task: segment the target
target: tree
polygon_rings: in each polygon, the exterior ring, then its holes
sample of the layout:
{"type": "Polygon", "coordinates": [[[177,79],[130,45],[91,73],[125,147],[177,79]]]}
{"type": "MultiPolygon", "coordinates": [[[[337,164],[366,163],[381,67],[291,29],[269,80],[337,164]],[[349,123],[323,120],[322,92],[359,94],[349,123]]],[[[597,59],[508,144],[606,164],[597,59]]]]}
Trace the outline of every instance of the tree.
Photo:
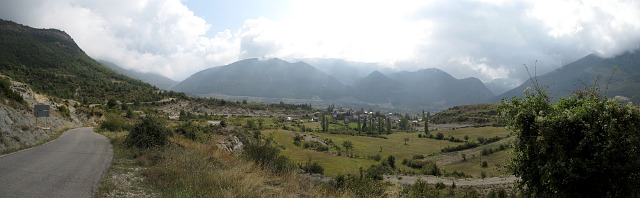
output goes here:
{"type": "Polygon", "coordinates": [[[249,129],[255,129],[256,127],[255,120],[253,119],[248,119],[247,122],[246,127],[249,129]]]}
{"type": "MultiPolygon", "coordinates": [[[[424,126],[425,124],[424,129],[425,135],[427,135],[428,137],[429,133],[428,122],[428,117],[424,116],[426,117],[423,117],[424,121],[424,126]]],[[[424,115],[424,112],[423,113],[424,115]]]]}
{"type": "Polygon", "coordinates": [[[358,115],[357,122],[357,132],[358,130],[360,134],[361,131],[361,119],[360,115],[358,115]]]}
{"type": "Polygon", "coordinates": [[[403,116],[400,121],[399,124],[400,129],[403,130],[408,130],[409,125],[408,121],[407,116],[403,116]]]}
{"type": "Polygon", "coordinates": [[[107,103],[108,108],[111,108],[109,109],[113,108],[118,104],[116,99],[114,98],[110,98],[107,103]]]}
{"type": "Polygon", "coordinates": [[[353,143],[351,141],[347,140],[348,141],[344,141],[342,145],[343,145],[344,148],[348,151],[352,149],[353,147],[353,143]]]}
{"type": "Polygon", "coordinates": [[[391,134],[391,118],[386,118],[386,126],[387,134],[391,134]]]}
{"type": "Polygon", "coordinates": [[[468,141],[469,137],[470,136],[466,135],[464,137],[465,141],[468,141]]]}
{"type": "Polygon", "coordinates": [[[545,89],[534,82],[533,90],[525,92],[525,96],[520,98],[504,99],[499,107],[501,116],[505,119],[507,126],[515,132],[517,140],[514,145],[515,154],[509,167],[515,175],[521,177],[520,187],[526,186],[522,192],[537,197],[628,197],[640,194],[640,157],[640,126],[640,110],[631,104],[600,96],[596,86],[589,87],[585,90],[578,90],[568,97],[561,98],[554,103],[551,97],[546,93],[545,89]]]}
{"type": "Polygon", "coordinates": [[[326,124],[325,126],[326,121],[326,117],[323,113],[321,116],[321,126],[322,132],[326,132],[327,131],[326,128],[326,124]]]}
{"type": "Polygon", "coordinates": [[[364,120],[361,131],[365,132],[367,129],[367,117],[366,116],[362,119],[364,119],[363,122],[364,120]]]}
{"type": "Polygon", "coordinates": [[[258,120],[258,129],[263,129],[264,121],[265,120],[261,117],[259,117],[258,120]]]}
{"type": "Polygon", "coordinates": [[[383,119],[382,117],[378,117],[378,127],[377,127],[379,134],[382,134],[384,131],[384,129],[383,125],[384,125],[383,119]]]}
{"type": "Polygon", "coordinates": [[[392,169],[396,168],[395,167],[395,157],[393,155],[389,155],[387,158],[387,162],[392,169]]]}

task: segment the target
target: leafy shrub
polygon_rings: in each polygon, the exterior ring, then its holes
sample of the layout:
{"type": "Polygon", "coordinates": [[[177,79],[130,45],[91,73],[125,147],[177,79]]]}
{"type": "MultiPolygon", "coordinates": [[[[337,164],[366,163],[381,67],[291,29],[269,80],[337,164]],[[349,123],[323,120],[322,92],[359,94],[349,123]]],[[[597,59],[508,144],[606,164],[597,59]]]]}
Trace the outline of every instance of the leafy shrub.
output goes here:
{"type": "Polygon", "coordinates": [[[380,161],[382,158],[383,157],[379,154],[375,154],[377,155],[368,156],[368,158],[376,161],[380,161]]]}
{"type": "Polygon", "coordinates": [[[14,91],[10,88],[11,84],[9,80],[8,79],[0,78],[0,96],[3,96],[12,100],[16,101],[20,103],[25,103],[24,99],[22,97],[19,93],[14,91]]]}
{"type": "Polygon", "coordinates": [[[386,186],[381,182],[374,179],[368,177],[347,175],[348,176],[340,175],[335,179],[336,183],[335,184],[336,188],[344,190],[352,193],[360,197],[381,197],[386,190],[386,186]]]}
{"type": "Polygon", "coordinates": [[[387,162],[389,166],[393,169],[395,168],[395,157],[393,155],[389,155],[387,158],[386,162],[387,162]]]}
{"type": "Polygon", "coordinates": [[[373,164],[365,171],[366,175],[366,177],[371,178],[377,180],[381,180],[383,179],[383,175],[387,173],[391,173],[392,172],[389,168],[389,167],[378,164],[373,164]]]}
{"type": "Polygon", "coordinates": [[[431,162],[423,167],[421,171],[422,171],[423,174],[428,175],[440,176],[441,175],[441,171],[439,167],[437,166],[435,162],[431,162]]]}
{"type": "Polygon", "coordinates": [[[315,174],[324,174],[324,169],[317,161],[312,163],[311,163],[310,159],[304,166],[300,166],[301,169],[308,173],[315,174]]]}
{"type": "Polygon", "coordinates": [[[477,137],[477,141],[481,144],[484,144],[485,138],[481,136],[479,137],[477,137]]]}
{"type": "Polygon", "coordinates": [[[440,140],[444,139],[444,134],[440,133],[437,133],[435,139],[440,140]]]}
{"type": "Polygon", "coordinates": [[[280,155],[280,149],[271,145],[269,141],[257,141],[245,145],[243,155],[245,158],[255,162],[257,164],[274,172],[279,173],[289,172],[289,171],[293,170],[294,166],[293,164],[286,156],[280,155]]]}
{"type": "Polygon", "coordinates": [[[402,189],[403,194],[407,197],[441,197],[440,192],[439,190],[434,187],[433,188],[429,185],[427,181],[419,179],[412,185],[407,185],[403,186],[403,191],[402,189]]]}
{"type": "Polygon", "coordinates": [[[488,166],[488,165],[487,161],[482,161],[481,166],[483,168],[487,168],[488,166]]]}
{"type": "Polygon", "coordinates": [[[70,111],[66,105],[61,105],[57,107],[57,109],[63,117],[67,118],[71,118],[70,111]]]}
{"type": "Polygon", "coordinates": [[[147,116],[134,126],[132,130],[128,135],[125,142],[128,146],[132,146],[140,148],[147,148],[163,146],[168,143],[168,137],[170,134],[170,130],[164,126],[164,123],[157,118],[154,118],[150,116],[147,116]]]}
{"type": "Polygon", "coordinates": [[[294,145],[299,146],[301,145],[301,142],[303,138],[301,137],[303,136],[296,136],[293,138],[294,142],[293,140],[294,145]]]}
{"type": "Polygon", "coordinates": [[[480,146],[478,143],[474,142],[465,142],[464,144],[460,145],[454,147],[448,146],[440,150],[443,152],[450,152],[462,150],[473,148],[480,146]]]}
{"type": "Polygon", "coordinates": [[[412,158],[415,159],[424,159],[425,158],[424,155],[420,154],[416,154],[415,156],[414,154],[412,158]]]}
{"type": "Polygon", "coordinates": [[[187,138],[196,141],[202,141],[206,139],[208,134],[213,133],[214,129],[214,127],[210,125],[204,126],[197,125],[192,123],[193,122],[187,122],[185,123],[180,125],[175,128],[175,132],[179,134],[183,135],[187,138]]]}
{"type": "Polygon", "coordinates": [[[406,159],[403,159],[402,164],[407,166],[411,168],[418,169],[420,169],[430,162],[426,161],[424,161],[421,159],[412,160],[408,159],[404,158],[406,159]]]}
{"type": "Polygon", "coordinates": [[[600,96],[597,86],[590,87],[585,90],[577,90],[570,96],[562,98],[553,103],[551,97],[546,94],[545,88],[534,84],[534,91],[525,93],[523,98],[503,99],[500,109],[502,117],[517,136],[514,148],[515,155],[510,166],[515,175],[522,178],[520,185],[525,187],[523,193],[540,197],[627,197],[640,194],[640,173],[640,126],[640,110],[631,104],[600,96]]]}
{"type": "Polygon", "coordinates": [[[107,117],[100,125],[99,127],[100,129],[114,132],[117,131],[129,130],[132,127],[128,124],[122,119],[114,117],[107,117]]]}

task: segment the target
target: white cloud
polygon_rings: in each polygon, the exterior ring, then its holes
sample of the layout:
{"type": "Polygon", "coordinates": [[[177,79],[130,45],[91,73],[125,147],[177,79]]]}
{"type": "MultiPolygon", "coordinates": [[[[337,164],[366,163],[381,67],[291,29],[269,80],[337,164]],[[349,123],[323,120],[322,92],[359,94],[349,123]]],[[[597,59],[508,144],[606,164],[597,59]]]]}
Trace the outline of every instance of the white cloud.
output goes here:
{"type": "Polygon", "coordinates": [[[184,79],[193,73],[211,66],[226,64],[237,60],[237,54],[238,48],[229,32],[223,32],[210,39],[204,36],[211,26],[192,12],[178,0],[132,0],[100,1],[53,0],[49,1],[29,1],[7,4],[2,11],[9,10],[23,10],[25,13],[11,13],[1,17],[37,27],[54,28],[61,29],[69,33],[83,50],[92,57],[110,61],[124,67],[144,72],[155,72],[177,79],[184,79]],[[24,9],[33,7],[36,9],[24,9]]]}
{"type": "Polygon", "coordinates": [[[281,19],[257,18],[246,20],[241,29],[210,33],[211,25],[193,13],[179,0],[125,0],[103,1],[68,0],[24,0],[1,2],[0,17],[39,28],[57,28],[68,32],[85,52],[94,58],[107,60],[140,71],[153,71],[180,80],[200,70],[250,57],[278,57],[287,59],[306,58],[338,58],[352,61],[375,62],[400,69],[413,70],[428,67],[437,67],[459,78],[477,77],[486,82],[497,78],[524,79],[528,77],[521,64],[532,64],[538,59],[538,73],[544,73],[594,52],[604,56],[610,56],[640,48],[640,3],[633,1],[564,0],[560,1],[506,0],[428,1],[416,0],[396,1],[362,0],[346,1],[332,0],[318,1],[292,0],[290,17],[281,19]]]}

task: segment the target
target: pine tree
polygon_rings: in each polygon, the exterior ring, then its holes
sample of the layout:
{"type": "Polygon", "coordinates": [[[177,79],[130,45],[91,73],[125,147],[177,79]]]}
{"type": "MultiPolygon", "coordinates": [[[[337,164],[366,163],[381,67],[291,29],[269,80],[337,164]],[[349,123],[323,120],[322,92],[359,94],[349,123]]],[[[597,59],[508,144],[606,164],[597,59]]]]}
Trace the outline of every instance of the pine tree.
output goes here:
{"type": "Polygon", "coordinates": [[[357,130],[360,134],[361,128],[361,119],[360,115],[358,115],[357,122],[357,130]]]}
{"type": "Polygon", "coordinates": [[[325,119],[326,119],[324,114],[322,114],[321,117],[321,124],[322,132],[326,132],[325,123],[325,119]]]}
{"type": "Polygon", "coordinates": [[[391,124],[390,119],[391,121],[390,117],[388,118],[386,118],[386,119],[387,127],[386,125],[387,129],[387,134],[391,134],[391,124]]]}
{"type": "Polygon", "coordinates": [[[423,118],[425,123],[424,122],[425,126],[424,130],[426,135],[428,135],[429,131],[428,124],[428,117],[424,116],[426,117],[423,118]]]}

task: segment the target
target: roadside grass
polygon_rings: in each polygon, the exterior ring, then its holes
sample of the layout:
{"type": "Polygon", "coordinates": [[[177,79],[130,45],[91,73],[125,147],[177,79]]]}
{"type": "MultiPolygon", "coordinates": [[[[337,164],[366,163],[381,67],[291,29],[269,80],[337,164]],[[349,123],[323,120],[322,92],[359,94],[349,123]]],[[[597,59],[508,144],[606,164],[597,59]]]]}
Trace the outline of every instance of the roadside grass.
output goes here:
{"type": "Polygon", "coordinates": [[[461,128],[453,130],[444,130],[430,131],[430,134],[434,135],[438,133],[442,133],[445,137],[452,136],[459,139],[464,141],[464,136],[467,135],[469,136],[469,141],[477,141],[477,138],[480,137],[488,138],[496,136],[501,137],[505,137],[510,135],[511,131],[503,127],[468,127],[466,128],[461,128]]]}
{"type": "Polygon", "coordinates": [[[128,133],[126,130],[121,132],[99,132],[103,135],[110,139],[113,149],[113,159],[108,171],[103,180],[99,189],[95,196],[96,197],[157,197],[158,192],[152,186],[145,182],[143,172],[148,168],[135,159],[142,154],[143,150],[128,147],[123,143],[128,133]]]}
{"type": "Polygon", "coordinates": [[[159,159],[157,163],[144,171],[144,175],[148,178],[148,182],[154,186],[162,192],[162,197],[330,197],[337,197],[341,193],[315,184],[299,176],[294,172],[276,173],[230,154],[218,148],[215,139],[203,143],[199,143],[173,136],[171,139],[172,145],[164,148],[159,154],[159,159]]]}
{"type": "Polygon", "coordinates": [[[497,177],[503,175],[511,175],[511,173],[507,173],[505,167],[503,166],[507,164],[506,160],[510,157],[509,153],[514,149],[511,148],[504,150],[493,153],[486,156],[479,155],[471,158],[471,156],[467,156],[467,160],[443,166],[443,168],[450,172],[454,170],[461,171],[474,177],[479,178],[481,177],[481,172],[484,171],[487,177],[497,177]],[[486,161],[488,166],[484,168],[481,167],[482,161],[486,161]]]}
{"type": "Polygon", "coordinates": [[[345,156],[339,156],[335,155],[302,148],[294,145],[293,142],[293,136],[290,131],[280,130],[267,130],[262,133],[271,138],[279,145],[286,149],[281,152],[295,162],[300,164],[304,164],[310,160],[313,162],[317,161],[324,169],[325,175],[336,178],[339,174],[346,175],[348,174],[355,175],[359,173],[359,169],[361,166],[364,170],[376,162],[372,160],[357,158],[352,158],[345,156]]]}

